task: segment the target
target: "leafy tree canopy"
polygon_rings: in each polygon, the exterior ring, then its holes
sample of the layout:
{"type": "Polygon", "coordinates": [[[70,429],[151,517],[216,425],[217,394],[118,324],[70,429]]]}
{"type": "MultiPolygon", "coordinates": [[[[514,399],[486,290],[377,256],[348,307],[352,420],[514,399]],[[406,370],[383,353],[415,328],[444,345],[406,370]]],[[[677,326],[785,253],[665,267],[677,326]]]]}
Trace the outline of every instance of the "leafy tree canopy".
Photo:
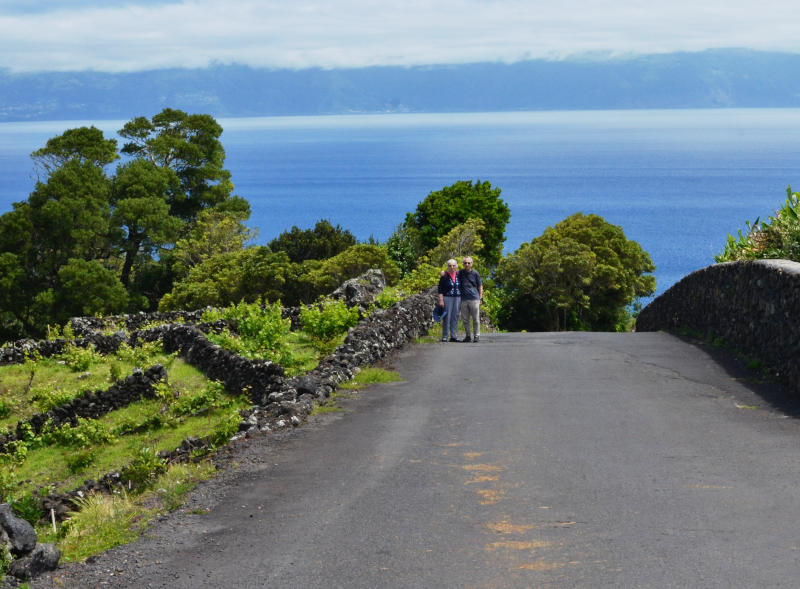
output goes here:
{"type": "Polygon", "coordinates": [[[44,147],[34,151],[31,155],[35,165],[35,169],[42,175],[48,175],[70,160],[78,160],[102,168],[119,158],[117,151],[117,141],[113,139],[105,139],[101,130],[93,126],[66,130],[62,135],[49,139],[44,147]]]}
{"type": "Polygon", "coordinates": [[[357,241],[350,231],[341,228],[338,224],[334,226],[327,220],[323,219],[318,221],[313,229],[301,229],[294,225],[289,231],[281,233],[277,238],[270,241],[268,245],[274,251],[285,251],[292,262],[297,263],[310,259],[319,260],[332,257],[355,245],[357,241]]]}
{"type": "Polygon", "coordinates": [[[182,111],[168,108],[151,118],[137,117],[126,123],[118,134],[128,141],[122,147],[122,153],[146,160],[157,166],[173,170],[179,179],[179,189],[169,195],[168,202],[172,214],[187,220],[194,218],[200,210],[220,204],[229,198],[233,189],[229,171],[224,168],[225,152],[219,139],[223,129],[212,116],[205,114],[188,114],[182,111]]]}
{"type": "Polygon", "coordinates": [[[499,261],[505,237],[505,229],[510,217],[510,209],[500,197],[501,189],[492,187],[489,181],[459,181],[452,185],[430,193],[418,206],[414,213],[408,213],[404,224],[411,231],[410,240],[412,244],[417,238],[423,253],[435,247],[439,238],[444,236],[456,226],[470,219],[480,219],[486,224],[481,233],[483,249],[475,253],[479,255],[493,268],[499,261]]]}
{"type": "Polygon", "coordinates": [[[637,243],[626,238],[621,228],[609,223],[599,216],[576,213],[552,227],[548,227],[543,234],[504,258],[497,269],[496,280],[502,291],[503,304],[500,319],[505,328],[544,330],[577,329],[608,331],[622,329],[627,318],[627,308],[637,297],[650,296],[655,290],[655,278],[650,274],[655,268],[650,257],[637,243]]]}

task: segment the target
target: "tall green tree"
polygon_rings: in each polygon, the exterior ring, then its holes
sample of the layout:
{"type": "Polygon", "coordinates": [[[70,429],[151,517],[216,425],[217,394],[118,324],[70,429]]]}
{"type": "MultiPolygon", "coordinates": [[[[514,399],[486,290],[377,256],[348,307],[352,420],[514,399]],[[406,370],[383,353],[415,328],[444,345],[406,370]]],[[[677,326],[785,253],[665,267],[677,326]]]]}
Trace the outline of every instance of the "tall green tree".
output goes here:
{"type": "Polygon", "coordinates": [[[456,226],[470,219],[481,219],[485,225],[481,233],[484,248],[476,253],[491,267],[496,266],[500,259],[505,238],[505,229],[510,217],[510,208],[500,197],[501,188],[493,188],[489,182],[474,181],[459,181],[452,185],[430,193],[417,207],[414,213],[408,213],[404,224],[411,235],[410,241],[417,240],[424,253],[436,246],[439,238],[443,237],[456,226]]]}
{"type": "Polygon", "coordinates": [[[515,329],[546,330],[577,329],[611,331],[626,328],[627,308],[639,297],[650,296],[655,290],[654,266],[650,257],[637,242],[626,239],[622,228],[609,223],[599,216],[578,213],[565,219],[503,259],[497,269],[496,282],[502,291],[503,305],[499,316],[504,327],[515,329]]]}
{"type": "Polygon", "coordinates": [[[193,220],[202,209],[218,206],[228,208],[249,208],[244,200],[231,196],[233,188],[230,172],[224,166],[225,152],[220,139],[222,128],[212,116],[205,114],[188,114],[180,110],[168,108],[149,119],[145,117],[136,117],[124,125],[118,134],[126,141],[121,150],[124,154],[148,161],[156,166],[172,170],[178,177],[178,185],[166,195],[171,214],[188,221],[193,220]]]}
{"type": "Polygon", "coordinates": [[[274,251],[285,251],[292,262],[299,263],[308,259],[318,260],[330,258],[355,245],[357,241],[354,235],[348,230],[344,229],[339,225],[333,226],[330,221],[323,219],[317,222],[313,229],[301,229],[296,226],[282,233],[276,238],[270,241],[268,245],[274,251]]]}
{"type": "Polygon", "coordinates": [[[130,284],[132,271],[137,261],[148,261],[162,248],[175,242],[185,223],[178,217],[170,214],[168,195],[178,187],[179,180],[173,170],[159,167],[147,160],[136,159],[118,167],[112,183],[113,204],[112,223],[116,230],[115,241],[124,258],[119,281],[127,288],[130,284]]]}

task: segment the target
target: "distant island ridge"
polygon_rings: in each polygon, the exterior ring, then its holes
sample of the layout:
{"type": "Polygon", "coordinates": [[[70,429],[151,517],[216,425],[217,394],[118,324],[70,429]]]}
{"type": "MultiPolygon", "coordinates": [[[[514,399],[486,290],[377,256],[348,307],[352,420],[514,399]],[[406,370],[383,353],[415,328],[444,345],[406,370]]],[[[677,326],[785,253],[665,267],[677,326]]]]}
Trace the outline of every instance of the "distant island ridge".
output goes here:
{"type": "Polygon", "coordinates": [[[24,121],[125,119],[145,113],[155,113],[167,107],[224,117],[348,114],[352,113],[463,112],[550,110],[728,108],[773,108],[800,107],[800,78],[791,74],[800,70],[800,54],[733,49],[616,57],[587,57],[575,59],[403,67],[389,66],[346,69],[264,69],[238,65],[216,65],[200,69],[165,69],[131,73],[73,72],[15,73],[0,68],[0,122],[24,121]]]}

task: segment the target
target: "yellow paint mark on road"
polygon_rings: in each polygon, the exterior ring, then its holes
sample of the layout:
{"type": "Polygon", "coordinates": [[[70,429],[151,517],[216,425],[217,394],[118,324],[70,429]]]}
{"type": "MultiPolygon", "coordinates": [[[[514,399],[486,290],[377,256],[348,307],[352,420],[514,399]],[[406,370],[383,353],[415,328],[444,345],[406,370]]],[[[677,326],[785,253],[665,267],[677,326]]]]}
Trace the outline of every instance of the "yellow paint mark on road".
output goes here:
{"type": "Polygon", "coordinates": [[[475,464],[463,465],[461,468],[468,471],[475,472],[497,472],[505,470],[503,466],[488,464],[482,464],[475,464]]]}
{"type": "Polygon", "coordinates": [[[462,455],[468,460],[473,460],[484,455],[484,453],[482,452],[467,452],[462,455]]]}
{"type": "Polygon", "coordinates": [[[547,562],[547,561],[540,560],[538,561],[529,563],[525,563],[516,567],[516,570],[544,571],[554,570],[566,566],[562,563],[547,562]]]}
{"type": "Polygon", "coordinates": [[[424,462],[420,459],[409,459],[409,462],[415,464],[424,462]]]}
{"type": "Polygon", "coordinates": [[[521,534],[534,528],[534,525],[516,525],[504,520],[499,522],[486,524],[486,527],[492,531],[501,534],[521,534]]]}
{"type": "Polygon", "coordinates": [[[476,490],[476,494],[483,498],[483,501],[480,501],[480,504],[485,505],[491,505],[496,504],[505,493],[506,492],[502,490],[488,489],[479,489],[481,490],[476,490]]]}
{"type": "Polygon", "coordinates": [[[495,482],[499,480],[499,475],[479,475],[472,479],[465,482],[464,485],[469,484],[489,482],[495,482]]]}
{"type": "Polygon", "coordinates": [[[549,547],[551,542],[543,541],[503,541],[501,542],[494,542],[486,545],[485,549],[488,551],[494,551],[503,549],[512,550],[532,550],[549,547]]]}

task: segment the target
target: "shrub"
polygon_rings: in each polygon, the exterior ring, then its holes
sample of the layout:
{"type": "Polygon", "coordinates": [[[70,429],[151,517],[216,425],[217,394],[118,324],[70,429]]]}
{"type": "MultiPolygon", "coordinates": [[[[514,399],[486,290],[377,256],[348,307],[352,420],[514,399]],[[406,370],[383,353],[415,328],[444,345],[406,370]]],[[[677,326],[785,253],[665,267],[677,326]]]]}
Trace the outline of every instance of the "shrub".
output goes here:
{"type": "Polygon", "coordinates": [[[115,441],[115,436],[107,430],[103,424],[95,420],[82,418],[78,418],[77,425],[73,426],[66,424],[57,428],[49,428],[42,434],[41,438],[44,443],[49,444],[53,443],[65,447],[82,448],[86,449],[95,444],[103,444],[115,441]]]}
{"type": "Polygon", "coordinates": [[[93,345],[91,345],[85,348],[77,346],[73,344],[68,344],[65,349],[59,357],[72,371],[77,372],[85,371],[91,366],[102,360],[101,356],[97,354],[93,345]]]}
{"type": "Polygon", "coordinates": [[[74,392],[65,391],[59,388],[52,388],[48,386],[36,387],[31,391],[31,400],[34,402],[41,412],[46,412],[53,408],[58,407],[72,400],[75,396],[74,392]]]}
{"type": "Polygon", "coordinates": [[[351,327],[355,326],[359,320],[358,308],[348,308],[344,301],[333,301],[329,299],[323,299],[319,303],[302,309],[300,313],[300,320],[303,330],[314,339],[321,342],[328,342],[347,331],[351,327]]]}
{"type": "Polygon", "coordinates": [[[93,448],[88,448],[64,453],[64,458],[70,473],[77,474],[83,471],[94,462],[97,456],[97,451],[93,448]]]}
{"type": "Polygon", "coordinates": [[[213,321],[218,319],[237,320],[237,332],[240,340],[236,341],[224,334],[209,334],[209,339],[219,345],[245,356],[253,358],[265,358],[275,362],[288,363],[292,359],[285,339],[291,329],[291,320],[283,318],[280,301],[271,304],[262,304],[260,299],[254,303],[241,302],[221,310],[208,311],[202,315],[202,321],[213,321]]]}
{"type": "Polygon", "coordinates": [[[123,481],[127,481],[134,489],[141,490],[145,488],[158,476],[164,472],[165,464],[154,448],[143,447],[139,451],[135,460],[121,470],[121,477],[123,481]]]}
{"type": "Polygon", "coordinates": [[[800,262],[800,193],[794,192],[788,187],[786,200],[775,216],[770,216],[767,221],[760,222],[758,217],[753,224],[746,220],[747,234],[743,235],[740,229],[738,233],[738,238],[729,235],[725,248],[721,254],[715,256],[715,262],[723,262],[741,260],[766,259],[787,259],[800,262]]]}

